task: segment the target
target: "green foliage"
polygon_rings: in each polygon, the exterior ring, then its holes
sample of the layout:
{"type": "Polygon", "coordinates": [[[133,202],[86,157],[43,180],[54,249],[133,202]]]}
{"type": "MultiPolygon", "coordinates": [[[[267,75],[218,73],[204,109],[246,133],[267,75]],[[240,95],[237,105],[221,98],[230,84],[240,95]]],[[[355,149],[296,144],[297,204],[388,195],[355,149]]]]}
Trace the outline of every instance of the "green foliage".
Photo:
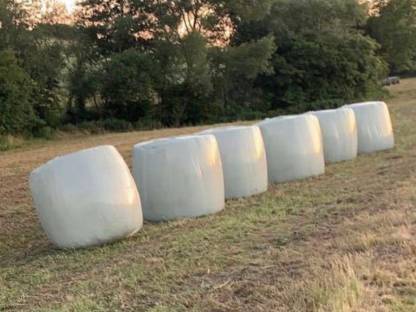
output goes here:
{"type": "Polygon", "coordinates": [[[275,111],[287,111],[291,113],[301,112],[312,109],[336,107],[350,101],[366,98],[380,88],[379,81],[385,74],[386,66],[377,55],[378,47],[377,43],[370,38],[362,34],[359,28],[364,22],[365,10],[354,0],[339,1],[321,0],[301,0],[297,1],[283,0],[278,0],[273,8],[271,13],[265,20],[255,23],[239,23],[239,34],[235,39],[239,41],[256,38],[256,34],[272,33],[279,47],[273,57],[274,74],[260,77],[257,81],[257,85],[264,91],[264,100],[269,101],[271,109],[275,111]]]}
{"type": "Polygon", "coordinates": [[[38,127],[34,129],[33,133],[32,133],[34,137],[47,139],[51,139],[54,138],[55,134],[55,130],[48,126],[41,126],[43,127],[38,127]]]}
{"type": "Polygon", "coordinates": [[[13,0],[0,0],[0,20],[1,24],[0,31],[0,50],[4,50],[17,45],[18,44],[23,43],[26,31],[27,26],[25,22],[26,14],[24,11],[22,11],[17,2],[13,0]]]}
{"type": "Polygon", "coordinates": [[[64,51],[62,44],[55,39],[56,34],[51,31],[52,27],[46,27],[47,31],[40,26],[34,29],[30,29],[26,22],[27,13],[22,10],[16,1],[0,0],[0,45],[1,63],[0,86],[1,92],[0,109],[1,113],[0,122],[0,133],[51,136],[52,129],[60,125],[63,113],[62,99],[64,95],[61,84],[63,79],[62,73],[65,66],[64,51]]]}
{"type": "Polygon", "coordinates": [[[66,122],[77,123],[102,116],[101,108],[98,104],[99,91],[101,80],[102,64],[97,60],[97,48],[93,46],[86,35],[81,30],[75,31],[75,38],[69,46],[67,54],[69,57],[67,79],[67,83],[68,99],[66,115],[66,122]],[[92,104],[95,108],[95,114],[87,110],[87,106],[92,104]]]}
{"type": "Polygon", "coordinates": [[[56,128],[61,122],[63,110],[61,97],[62,95],[61,85],[60,84],[63,79],[62,72],[65,66],[64,53],[60,44],[52,41],[48,38],[41,35],[34,30],[32,33],[33,42],[31,47],[23,50],[24,55],[21,55],[22,65],[26,71],[36,83],[36,91],[33,100],[34,109],[38,117],[46,123],[49,127],[56,128]]]}
{"type": "Polygon", "coordinates": [[[101,54],[110,58],[103,70],[104,82],[102,88],[103,106],[104,114],[133,121],[151,116],[166,125],[194,124],[217,118],[224,113],[225,101],[236,103],[241,99],[243,93],[251,96],[252,85],[257,75],[270,69],[269,61],[273,44],[273,38],[248,42],[240,47],[218,49],[213,45],[227,41],[224,34],[231,31],[228,20],[259,20],[268,13],[274,0],[260,0],[254,9],[251,1],[190,0],[172,1],[133,1],[127,7],[122,0],[107,1],[86,0],[83,5],[89,11],[81,21],[81,25],[97,45],[101,54]],[[138,79],[137,66],[132,64],[133,60],[127,61],[127,54],[131,49],[147,58],[150,66],[140,66],[141,78],[138,79]],[[217,71],[219,63],[214,58],[226,59],[230,68],[226,77],[228,86],[225,90],[215,89],[224,79],[224,74],[217,71]],[[244,92],[231,92],[231,88],[237,86],[239,81],[244,83],[244,92]],[[131,20],[135,26],[126,30],[122,30],[131,20]],[[128,62],[127,68],[119,62],[121,57],[128,62]],[[135,107],[135,113],[127,112],[126,107],[135,107]],[[249,67],[242,63],[249,61],[249,67]],[[233,61],[233,55],[239,59],[233,61]],[[134,36],[138,33],[143,36],[134,36]],[[121,37],[117,35],[123,33],[121,37]]]}
{"type": "Polygon", "coordinates": [[[367,27],[368,33],[379,42],[382,48],[381,51],[383,56],[390,66],[391,72],[397,73],[416,70],[416,0],[393,0],[387,1],[383,0],[379,0],[375,2],[375,10],[379,13],[369,18],[367,27]]]}
{"type": "Polygon", "coordinates": [[[67,126],[61,129],[69,132],[73,132],[78,129],[85,131],[92,134],[102,133],[106,131],[117,132],[124,132],[133,130],[132,124],[127,121],[119,119],[113,118],[105,119],[95,121],[86,121],[79,123],[75,129],[71,126],[67,126]]]}
{"type": "Polygon", "coordinates": [[[29,76],[17,63],[17,60],[12,52],[8,51],[2,51],[0,54],[0,135],[7,134],[30,133],[37,123],[37,119],[34,112],[31,100],[32,98],[34,83],[29,76]]]}
{"type": "MultiPolygon", "coordinates": [[[[259,94],[259,90],[255,88],[254,83],[255,79],[261,74],[271,74],[273,70],[270,63],[272,56],[276,49],[273,36],[267,36],[255,41],[246,42],[239,45],[230,47],[213,49],[212,54],[213,71],[217,102],[227,109],[234,106],[240,107],[240,110],[247,111],[250,107],[252,110],[263,109],[259,94]]],[[[235,107],[231,111],[239,110],[235,107]]]]}
{"type": "Polygon", "coordinates": [[[178,126],[182,124],[192,124],[199,123],[206,119],[211,110],[210,98],[212,91],[211,71],[208,60],[209,48],[206,39],[198,32],[191,32],[186,35],[177,43],[170,43],[168,49],[157,55],[157,59],[161,60],[161,64],[171,63],[162,69],[160,77],[163,82],[162,87],[157,89],[160,96],[160,115],[162,123],[173,126],[178,126]]]}
{"type": "Polygon", "coordinates": [[[301,112],[305,110],[339,106],[347,102],[379,96],[382,90],[379,82],[387,73],[386,60],[393,71],[415,70],[415,0],[376,1],[375,8],[381,14],[368,17],[368,7],[355,0],[170,0],[163,1],[97,0],[82,0],[83,9],[76,26],[46,24],[28,26],[28,12],[23,11],[16,0],[0,0],[0,53],[5,53],[1,74],[0,110],[6,112],[0,116],[0,134],[27,134],[51,138],[55,129],[78,127],[88,132],[115,131],[126,131],[131,129],[186,125],[242,119],[261,118],[269,115],[301,112]]]}
{"type": "Polygon", "coordinates": [[[334,34],[328,34],[324,37],[300,38],[294,38],[290,41],[286,41],[279,50],[274,60],[275,77],[266,77],[270,86],[270,91],[275,98],[275,104],[289,108],[293,111],[300,111],[319,108],[326,108],[341,105],[354,100],[366,98],[368,94],[379,87],[379,82],[384,72],[384,65],[376,55],[377,46],[375,42],[359,34],[345,34],[341,36],[334,34]],[[316,107],[316,102],[320,102],[322,107],[316,107]]]}
{"type": "Polygon", "coordinates": [[[153,62],[151,57],[136,50],[130,49],[118,54],[114,55],[104,67],[101,85],[101,94],[103,98],[103,109],[106,117],[123,118],[133,122],[147,115],[154,104],[156,95],[155,91],[153,90],[151,73],[153,69],[153,62]]]}
{"type": "Polygon", "coordinates": [[[5,151],[10,149],[15,148],[22,146],[25,142],[25,140],[21,137],[8,134],[9,135],[0,135],[0,151],[5,151]]]}

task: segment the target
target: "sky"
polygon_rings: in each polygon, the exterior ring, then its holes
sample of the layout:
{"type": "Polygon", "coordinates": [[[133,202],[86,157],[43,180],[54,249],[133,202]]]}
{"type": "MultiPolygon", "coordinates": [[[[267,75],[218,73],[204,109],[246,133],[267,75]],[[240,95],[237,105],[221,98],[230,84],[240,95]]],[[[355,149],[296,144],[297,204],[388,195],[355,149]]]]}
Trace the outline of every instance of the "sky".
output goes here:
{"type": "MultiPolygon", "coordinates": [[[[66,9],[69,13],[73,13],[74,9],[75,9],[75,5],[78,0],[53,0],[53,2],[60,3],[64,4],[66,8],[66,9]]],[[[41,4],[42,2],[44,6],[47,1],[48,0],[41,0],[41,4]]],[[[30,0],[29,3],[31,2],[30,0]]],[[[24,4],[24,1],[23,2],[24,4]]]]}
{"type": "Polygon", "coordinates": [[[64,3],[66,7],[68,12],[71,13],[72,13],[75,7],[75,1],[77,0],[58,0],[63,3],[64,3]]]}

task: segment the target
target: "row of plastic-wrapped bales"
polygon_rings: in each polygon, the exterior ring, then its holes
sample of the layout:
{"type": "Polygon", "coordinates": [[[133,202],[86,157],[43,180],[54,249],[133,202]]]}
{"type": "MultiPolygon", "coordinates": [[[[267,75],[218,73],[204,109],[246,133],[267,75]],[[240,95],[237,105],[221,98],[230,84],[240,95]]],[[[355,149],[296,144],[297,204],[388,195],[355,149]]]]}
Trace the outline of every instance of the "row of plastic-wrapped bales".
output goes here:
{"type": "Polygon", "coordinates": [[[394,148],[394,137],[388,108],[384,102],[367,102],[348,105],[338,109],[312,112],[300,115],[278,117],[264,120],[256,125],[215,128],[188,136],[165,138],[137,144],[133,149],[133,176],[121,156],[113,146],[101,146],[81,151],[53,159],[32,172],[30,179],[31,191],[41,224],[49,239],[60,248],[73,248],[97,245],[133,235],[143,227],[143,218],[152,221],[163,221],[181,218],[191,218],[215,213],[224,209],[225,199],[247,197],[267,191],[269,184],[286,182],[324,174],[325,164],[355,159],[359,153],[369,153],[394,148]]]}

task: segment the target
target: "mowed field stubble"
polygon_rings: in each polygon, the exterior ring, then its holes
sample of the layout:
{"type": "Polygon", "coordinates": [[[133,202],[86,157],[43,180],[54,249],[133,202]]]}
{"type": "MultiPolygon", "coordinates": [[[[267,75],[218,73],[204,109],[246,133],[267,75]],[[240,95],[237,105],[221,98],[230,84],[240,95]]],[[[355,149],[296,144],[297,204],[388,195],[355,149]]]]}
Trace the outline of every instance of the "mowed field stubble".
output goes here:
{"type": "Polygon", "coordinates": [[[395,150],[362,156],[353,161],[328,166],[326,175],[308,180],[270,186],[269,192],[251,198],[227,202],[225,210],[219,214],[198,219],[156,224],[146,223],[142,231],[129,239],[96,248],[70,251],[56,250],[47,240],[37,220],[28,188],[28,177],[31,170],[55,156],[102,144],[114,144],[131,166],[132,144],[153,138],[194,132],[204,127],[81,137],[39,143],[0,154],[0,311],[277,311],[416,311],[416,79],[408,79],[390,89],[392,97],[388,102],[394,125],[397,144],[395,150]]]}

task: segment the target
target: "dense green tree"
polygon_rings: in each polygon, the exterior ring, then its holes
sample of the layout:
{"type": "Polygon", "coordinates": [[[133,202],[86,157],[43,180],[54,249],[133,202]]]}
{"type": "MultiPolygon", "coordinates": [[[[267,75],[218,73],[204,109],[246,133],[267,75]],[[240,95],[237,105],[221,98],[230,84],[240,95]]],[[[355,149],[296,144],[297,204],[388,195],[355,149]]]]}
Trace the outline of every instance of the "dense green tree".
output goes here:
{"type": "Polygon", "coordinates": [[[43,36],[35,34],[36,30],[33,30],[31,34],[32,36],[32,42],[27,49],[22,49],[20,57],[23,67],[30,76],[36,83],[36,89],[33,100],[34,108],[39,118],[45,121],[46,125],[52,127],[57,127],[60,123],[64,106],[62,85],[63,77],[63,71],[66,66],[63,49],[60,43],[43,36]]]}
{"type": "Polygon", "coordinates": [[[160,118],[163,123],[169,125],[176,125],[200,122],[205,119],[210,113],[212,104],[210,97],[212,90],[211,73],[208,58],[209,49],[207,41],[200,32],[194,31],[183,36],[178,43],[158,41],[157,45],[159,48],[156,54],[158,62],[161,66],[161,75],[159,75],[163,82],[157,89],[161,99],[160,106],[160,118]]]}
{"type": "Polygon", "coordinates": [[[375,14],[369,18],[367,29],[370,35],[380,43],[382,54],[390,66],[391,71],[396,73],[416,70],[416,0],[393,0],[387,1],[383,0],[379,0],[374,3],[375,14]]]}
{"type": "Polygon", "coordinates": [[[274,107],[288,109],[294,112],[298,112],[313,109],[337,106],[359,99],[364,99],[374,93],[379,87],[379,82],[383,75],[385,66],[376,55],[377,44],[365,36],[347,34],[341,36],[328,35],[318,39],[297,38],[283,44],[274,58],[275,77],[266,77],[270,92],[274,97],[274,107]]]}
{"type": "Polygon", "coordinates": [[[100,99],[100,91],[102,71],[103,70],[102,59],[96,46],[84,32],[84,30],[76,27],[67,49],[68,67],[68,71],[66,77],[66,87],[68,94],[65,121],[75,124],[84,121],[103,117],[100,99]],[[88,109],[88,106],[92,106],[94,110],[88,109]]]}
{"type": "Polygon", "coordinates": [[[153,80],[151,74],[153,66],[153,62],[150,56],[142,53],[134,49],[130,49],[116,55],[106,64],[103,73],[101,88],[101,94],[103,98],[103,106],[105,117],[111,117],[135,122],[149,114],[151,107],[155,104],[156,94],[153,88],[153,80]]]}
{"type": "MultiPolygon", "coordinates": [[[[68,27],[60,27],[52,25],[40,25],[32,26],[28,22],[29,13],[24,11],[17,1],[4,0],[0,0],[0,51],[12,51],[15,58],[15,64],[12,66],[18,66],[20,69],[19,77],[25,75],[29,77],[31,82],[30,84],[32,91],[30,99],[31,107],[31,111],[36,117],[37,123],[37,127],[33,128],[34,132],[39,132],[45,127],[56,127],[60,125],[63,111],[63,98],[65,95],[62,84],[64,78],[63,73],[66,66],[65,51],[65,44],[66,38],[62,35],[73,31],[68,27]]],[[[11,88],[12,79],[7,88],[11,88]]]]}
{"type": "Polygon", "coordinates": [[[0,0],[0,50],[7,49],[11,46],[15,46],[17,42],[22,41],[26,33],[27,26],[28,26],[25,22],[26,14],[15,1],[11,0],[0,0]]]}
{"type": "MultiPolygon", "coordinates": [[[[204,0],[157,1],[133,1],[109,0],[105,1],[87,0],[84,4],[85,12],[81,25],[100,49],[103,57],[117,58],[116,53],[122,53],[132,47],[144,55],[150,55],[155,67],[150,69],[157,103],[152,108],[153,116],[168,125],[175,125],[195,123],[210,119],[217,118],[229,103],[250,102],[252,85],[257,75],[268,70],[269,61],[274,45],[272,39],[243,42],[231,48],[227,48],[228,41],[233,32],[233,21],[244,19],[251,20],[259,20],[270,11],[272,0],[259,0],[253,8],[253,1],[244,0],[236,1],[204,0]],[[135,27],[122,28],[130,22],[134,23],[135,27]],[[235,92],[240,87],[245,89],[241,92],[235,92]],[[243,63],[250,62],[250,67],[243,63]],[[225,72],[222,66],[226,66],[225,72]]],[[[109,108],[108,103],[118,103],[110,107],[118,106],[123,107],[122,103],[107,100],[109,96],[105,95],[105,111],[109,108]]],[[[136,88],[137,81],[127,80],[126,84],[136,88]]],[[[141,114],[130,114],[129,118],[137,118],[141,114]]],[[[122,113],[116,115],[120,118],[125,118],[122,113]]],[[[107,84],[102,90],[110,89],[107,84]]],[[[143,107],[142,116],[147,108],[143,107]]]]}
{"type": "Polygon", "coordinates": [[[232,114],[241,113],[245,111],[265,111],[269,107],[265,107],[261,97],[262,91],[254,86],[254,82],[260,74],[269,74],[273,73],[273,69],[270,63],[272,56],[276,49],[273,36],[268,36],[257,40],[243,43],[237,46],[224,47],[220,47],[213,49],[212,54],[213,73],[216,93],[215,96],[216,100],[225,110],[228,114],[232,114]]]}
{"type": "Polygon", "coordinates": [[[301,0],[297,1],[283,0],[277,0],[270,13],[265,19],[248,23],[240,22],[234,40],[239,42],[260,36],[269,33],[273,34],[278,48],[273,57],[274,74],[260,77],[257,81],[257,87],[261,88],[265,94],[264,101],[269,101],[272,109],[299,112],[314,108],[320,108],[340,105],[353,100],[367,97],[380,89],[379,82],[385,72],[385,66],[377,55],[378,47],[377,43],[362,34],[361,30],[364,26],[366,21],[366,8],[354,0],[301,0]]]}
{"type": "Polygon", "coordinates": [[[101,0],[82,0],[82,10],[77,25],[59,25],[57,17],[39,18],[36,24],[15,0],[0,0],[0,54],[5,55],[0,87],[4,93],[2,100],[9,113],[4,115],[0,125],[2,133],[18,133],[28,129],[35,133],[46,129],[59,127],[61,122],[98,124],[110,129],[113,123],[128,129],[131,124],[149,125],[160,124],[170,126],[232,120],[238,118],[256,118],[279,112],[300,112],[310,109],[337,106],[346,102],[375,96],[381,90],[380,81],[386,73],[386,59],[393,71],[413,70],[414,66],[414,14],[415,0],[376,1],[375,10],[370,10],[358,0],[101,0]],[[12,105],[17,105],[20,117],[15,121],[26,125],[20,128],[10,123],[12,105]],[[23,81],[27,82],[27,88],[19,88],[23,81]],[[20,95],[23,100],[19,105],[15,104],[20,95]],[[369,18],[368,11],[377,13],[369,18]],[[43,19],[54,23],[42,24],[43,19]]]}
{"type": "Polygon", "coordinates": [[[30,134],[32,130],[36,125],[38,121],[33,109],[32,97],[34,84],[29,75],[18,65],[17,60],[13,53],[10,51],[2,51],[0,54],[0,135],[9,134],[21,134],[23,133],[30,134]]]}
{"type": "Polygon", "coordinates": [[[145,11],[146,1],[114,0],[86,0],[81,2],[83,9],[80,18],[78,22],[90,39],[95,43],[101,54],[106,56],[116,52],[121,52],[130,48],[144,45],[149,34],[148,32],[149,26],[152,22],[152,18],[145,11]]]}

